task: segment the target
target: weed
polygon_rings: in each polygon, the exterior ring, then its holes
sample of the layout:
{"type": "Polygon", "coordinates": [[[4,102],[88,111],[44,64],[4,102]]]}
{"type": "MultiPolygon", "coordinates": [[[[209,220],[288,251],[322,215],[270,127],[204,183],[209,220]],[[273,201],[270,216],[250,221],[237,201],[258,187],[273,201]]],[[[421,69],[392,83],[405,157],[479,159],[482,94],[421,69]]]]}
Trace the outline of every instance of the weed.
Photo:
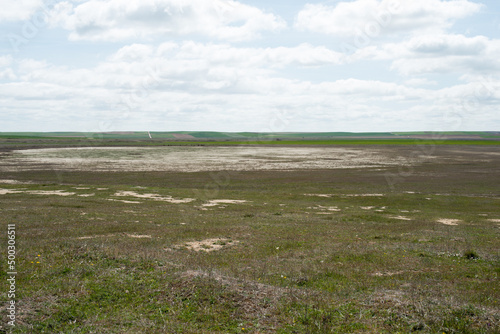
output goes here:
{"type": "Polygon", "coordinates": [[[463,257],[467,259],[472,260],[479,259],[479,255],[473,250],[468,250],[464,252],[463,257]]]}

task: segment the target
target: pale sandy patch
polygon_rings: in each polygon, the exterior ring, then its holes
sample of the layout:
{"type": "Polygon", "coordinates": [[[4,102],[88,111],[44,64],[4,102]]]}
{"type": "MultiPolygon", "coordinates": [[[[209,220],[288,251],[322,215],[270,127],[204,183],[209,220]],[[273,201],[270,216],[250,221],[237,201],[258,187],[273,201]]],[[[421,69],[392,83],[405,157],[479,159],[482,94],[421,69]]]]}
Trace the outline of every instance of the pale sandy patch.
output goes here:
{"type": "Polygon", "coordinates": [[[376,208],[373,206],[361,206],[360,208],[364,210],[370,210],[376,208]]]}
{"type": "Polygon", "coordinates": [[[102,191],[103,190],[107,190],[110,188],[96,188],[96,190],[102,191]]]}
{"type": "Polygon", "coordinates": [[[500,219],[486,219],[491,222],[500,223],[500,219]]]}
{"type": "Polygon", "coordinates": [[[215,200],[211,200],[206,203],[202,204],[202,207],[208,207],[217,206],[223,204],[240,204],[249,202],[245,200],[240,200],[222,199],[219,199],[215,200]]]}
{"type": "Polygon", "coordinates": [[[197,241],[189,242],[185,243],[185,247],[189,249],[197,252],[201,251],[208,252],[219,250],[225,247],[233,245],[239,242],[239,241],[229,239],[225,238],[213,238],[207,239],[201,241],[197,241]]]}
{"type": "Polygon", "coordinates": [[[408,221],[412,220],[411,218],[399,215],[400,216],[389,216],[389,218],[395,219],[408,221]]]}
{"type": "Polygon", "coordinates": [[[342,210],[337,207],[338,206],[326,206],[318,205],[314,207],[308,207],[308,209],[313,209],[325,211],[328,211],[337,212],[342,210]]]}
{"type": "Polygon", "coordinates": [[[75,193],[71,192],[66,192],[62,190],[47,191],[39,190],[28,190],[8,189],[0,189],[0,195],[8,194],[23,193],[35,195],[51,195],[64,196],[68,196],[75,195],[75,193]]]}
{"type": "Polygon", "coordinates": [[[319,207],[322,209],[324,209],[328,211],[333,211],[337,212],[341,211],[341,209],[335,206],[326,207],[318,206],[319,207]]]}
{"type": "MultiPolygon", "coordinates": [[[[104,235],[97,235],[87,236],[77,237],[76,239],[82,240],[98,238],[105,237],[113,237],[118,235],[116,234],[106,234],[104,235]]],[[[142,235],[125,233],[121,233],[120,235],[124,235],[128,237],[135,238],[152,238],[152,236],[150,235],[142,235]]]]}
{"type": "Polygon", "coordinates": [[[158,201],[163,201],[171,203],[179,204],[180,203],[188,203],[193,201],[196,199],[190,198],[176,199],[171,196],[164,197],[157,194],[141,194],[131,191],[119,191],[114,194],[114,196],[126,196],[140,198],[150,199],[158,201]]]}
{"type": "Polygon", "coordinates": [[[87,187],[74,187],[74,189],[83,190],[88,190],[91,188],[87,187]]]}
{"type": "Polygon", "coordinates": [[[331,194],[303,194],[306,196],[311,196],[322,197],[326,197],[326,198],[334,196],[331,194]]]}
{"type": "Polygon", "coordinates": [[[91,193],[93,194],[83,194],[77,195],[80,197],[88,197],[95,196],[95,193],[91,193]]]}
{"type": "Polygon", "coordinates": [[[22,181],[7,179],[0,179],[0,183],[7,184],[31,184],[34,182],[26,181],[22,181]]]}
{"type": "Polygon", "coordinates": [[[374,193],[376,194],[346,194],[342,196],[349,197],[381,197],[386,195],[382,194],[374,193]]]}
{"type": "Polygon", "coordinates": [[[0,189],[0,195],[10,194],[21,193],[24,191],[20,191],[15,189],[0,189]]]}
{"type": "Polygon", "coordinates": [[[152,236],[150,235],[141,235],[133,234],[125,233],[126,236],[133,238],[152,238],[152,236]]]}
{"type": "Polygon", "coordinates": [[[75,195],[75,193],[73,192],[66,192],[62,190],[47,191],[39,190],[34,190],[32,191],[27,191],[25,192],[29,194],[42,195],[51,195],[64,196],[68,196],[75,195]]]}
{"type": "Polygon", "coordinates": [[[125,203],[134,204],[139,204],[143,202],[138,201],[121,200],[115,199],[107,199],[108,201],[112,201],[125,203]]]}
{"type": "Polygon", "coordinates": [[[437,222],[447,225],[453,226],[458,225],[459,221],[460,222],[462,221],[458,219],[446,219],[442,218],[444,219],[438,219],[437,222]]]}
{"type": "Polygon", "coordinates": [[[428,273],[439,272],[438,270],[432,269],[425,269],[423,270],[411,270],[403,271],[405,270],[395,271],[390,272],[392,271],[377,272],[370,274],[373,276],[380,276],[378,277],[385,276],[389,276],[400,275],[406,273],[428,273]]]}
{"type": "Polygon", "coordinates": [[[404,273],[404,271],[396,271],[394,272],[376,272],[371,275],[374,276],[380,276],[378,277],[385,276],[390,276],[399,275],[404,273]]]}
{"type": "Polygon", "coordinates": [[[98,235],[86,236],[78,237],[75,239],[83,240],[87,239],[91,239],[103,237],[111,237],[116,235],[114,234],[107,234],[103,235],[98,235]]]}

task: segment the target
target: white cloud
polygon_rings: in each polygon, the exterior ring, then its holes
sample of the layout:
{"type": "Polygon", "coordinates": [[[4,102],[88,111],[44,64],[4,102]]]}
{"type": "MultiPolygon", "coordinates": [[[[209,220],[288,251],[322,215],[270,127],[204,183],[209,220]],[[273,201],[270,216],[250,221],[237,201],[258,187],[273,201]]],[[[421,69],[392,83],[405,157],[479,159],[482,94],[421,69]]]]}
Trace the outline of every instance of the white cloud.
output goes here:
{"type": "Polygon", "coordinates": [[[69,30],[71,39],[86,40],[75,44],[57,30],[50,30],[33,38],[21,54],[0,57],[0,114],[4,131],[14,129],[21,131],[26,129],[101,131],[124,130],[178,130],[321,131],[456,130],[471,127],[491,129],[499,125],[500,83],[500,41],[482,31],[483,36],[465,36],[452,26],[455,21],[479,10],[482,6],[467,0],[369,0],[335,1],[335,5],[306,5],[296,18],[296,27],[316,34],[299,34],[292,29],[278,36],[243,44],[232,43],[272,33],[287,26],[281,18],[257,8],[234,1],[214,0],[66,0],[55,5],[47,23],[69,30]],[[354,41],[361,34],[369,35],[368,42],[340,53],[342,42],[354,41]],[[81,49],[89,60],[76,57],[81,49]]]}
{"type": "Polygon", "coordinates": [[[58,24],[71,31],[70,38],[76,40],[95,40],[110,41],[195,34],[214,38],[235,41],[251,39],[257,37],[264,31],[276,31],[284,28],[286,24],[282,19],[270,13],[266,13],[257,8],[231,0],[132,0],[128,1],[116,0],[90,0],[75,6],[67,1],[56,5],[52,16],[58,24]]]}
{"type": "Polygon", "coordinates": [[[434,34],[432,35],[423,35],[415,37],[408,41],[405,46],[410,52],[421,55],[423,57],[430,56],[434,57],[439,56],[475,56],[483,52],[487,48],[489,40],[483,36],[478,36],[471,38],[466,37],[462,35],[438,35],[434,34]]]}
{"type": "Polygon", "coordinates": [[[358,49],[355,53],[346,58],[349,62],[364,60],[387,60],[392,61],[391,68],[404,76],[413,75],[448,73],[454,73],[462,75],[496,73],[500,73],[500,64],[497,56],[500,51],[500,40],[488,38],[484,36],[467,37],[463,35],[445,34],[430,34],[415,36],[398,43],[388,43],[376,46],[370,46],[358,49]]]}
{"type": "MultiPolygon", "coordinates": [[[[494,79],[488,82],[489,91],[475,100],[482,88],[480,79],[472,78],[470,83],[439,89],[423,78],[402,84],[377,80],[343,79],[317,83],[283,77],[288,67],[317,66],[328,64],[343,64],[343,56],[325,48],[302,44],[295,47],[260,48],[238,48],[225,44],[208,44],[192,42],[175,43],[169,42],[158,45],[134,44],[125,46],[118,50],[105,61],[92,68],[69,68],[35,60],[0,57],[1,69],[13,70],[11,82],[0,83],[0,112],[6,108],[34,120],[40,119],[39,110],[43,110],[46,118],[58,119],[63,129],[74,129],[74,118],[80,119],[78,124],[87,124],[83,131],[109,131],[123,129],[150,129],[154,130],[195,129],[227,130],[227,121],[236,124],[234,130],[297,131],[332,131],[345,129],[365,131],[368,120],[378,130],[412,130],[404,120],[429,119],[440,119],[444,110],[459,108],[465,103],[479,115],[490,115],[498,94],[493,92],[499,81],[494,79]],[[282,117],[287,119],[286,127],[279,127],[275,124],[283,124],[282,117]],[[393,129],[387,129],[389,121],[393,129]],[[417,115],[415,106],[419,106],[417,115]]],[[[392,49],[400,48],[398,55],[408,57],[420,50],[416,41],[409,40],[403,45],[393,45],[392,49]]],[[[490,48],[477,46],[478,53],[490,48]]],[[[467,45],[477,45],[476,41],[466,41],[467,45]]],[[[435,52],[443,52],[441,48],[435,48],[435,52]]],[[[461,38],[450,38],[455,41],[461,38]]]]}
{"type": "Polygon", "coordinates": [[[319,4],[308,4],[298,13],[295,24],[296,29],[344,37],[351,37],[364,35],[370,38],[377,37],[382,34],[392,33],[396,34],[405,33],[418,33],[432,31],[441,31],[451,26],[455,20],[468,16],[479,11],[482,5],[466,0],[455,0],[451,1],[433,0],[405,1],[399,0],[356,0],[351,2],[340,2],[334,6],[319,4]]]}
{"type": "Polygon", "coordinates": [[[283,131],[289,128],[277,128],[276,113],[284,112],[290,120],[290,126],[298,130],[308,124],[310,131],[314,130],[314,121],[319,130],[325,131],[342,122],[351,123],[368,117],[379,118],[378,113],[384,113],[383,103],[403,103],[410,99],[421,100],[424,105],[432,95],[428,90],[410,88],[389,82],[348,79],[315,84],[307,81],[282,78],[280,74],[282,66],[317,63],[316,51],[321,56],[325,50],[302,44],[296,48],[240,49],[222,45],[205,44],[189,42],[177,45],[169,43],[155,47],[144,45],[130,45],[119,50],[105,62],[91,69],[70,69],[32,60],[20,60],[15,62],[18,79],[10,83],[0,85],[0,98],[4,106],[13,106],[28,114],[43,107],[49,117],[65,120],[67,127],[72,123],[66,111],[103,121],[95,131],[109,131],[122,128],[126,123],[131,129],[142,123],[144,127],[160,130],[172,126],[172,120],[181,119],[185,122],[181,128],[221,129],[217,126],[230,120],[241,125],[240,130],[249,129],[283,131]],[[146,111],[148,121],[143,120],[146,111]]]}
{"type": "Polygon", "coordinates": [[[295,47],[261,48],[238,48],[223,44],[207,44],[192,42],[176,43],[168,42],[156,46],[141,44],[127,45],[118,50],[105,61],[92,68],[69,68],[31,59],[0,59],[10,68],[15,69],[16,80],[0,85],[0,100],[5,101],[3,106],[14,106],[25,111],[44,107],[47,113],[59,119],[65,119],[64,108],[73,112],[87,115],[94,114],[96,119],[105,119],[114,122],[135,117],[140,120],[142,111],[147,110],[149,119],[157,119],[163,116],[171,118],[173,114],[185,120],[195,119],[199,122],[206,118],[203,124],[207,124],[241,118],[246,120],[243,124],[254,124],[263,119],[265,114],[283,107],[292,110],[308,108],[311,102],[309,94],[326,101],[320,109],[327,108],[342,103],[337,99],[334,103],[331,91],[304,81],[281,78],[281,71],[290,66],[316,66],[339,63],[341,55],[322,47],[314,47],[308,44],[302,44],[295,47]]]}
{"type": "Polygon", "coordinates": [[[448,73],[468,74],[475,73],[498,73],[500,70],[500,65],[498,61],[498,52],[500,49],[500,40],[491,40],[483,36],[478,36],[470,38],[462,35],[432,35],[416,37],[406,42],[401,45],[402,49],[399,53],[400,57],[394,60],[392,67],[404,75],[425,74],[448,73]]]}
{"type": "Polygon", "coordinates": [[[426,78],[414,78],[404,81],[405,85],[414,87],[415,86],[434,86],[438,84],[436,81],[433,81],[426,78]]]}
{"type": "Polygon", "coordinates": [[[4,56],[0,57],[0,80],[4,79],[5,80],[12,80],[16,79],[16,76],[11,66],[13,64],[13,60],[12,56],[8,55],[9,56],[4,56]]]}
{"type": "Polygon", "coordinates": [[[0,56],[0,68],[9,66],[10,65],[13,63],[13,57],[11,55],[8,55],[4,56],[0,56]]]}
{"type": "Polygon", "coordinates": [[[330,64],[340,64],[344,62],[344,55],[322,46],[317,47],[306,43],[293,47],[261,48],[240,48],[225,44],[206,44],[189,41],[179,44],[171,42],[163,43],[155,47],[142,44],[135,44],[123,47],[109,57],[109,62],[117,63],[140,64],[138,68],[144,68],[147,64],[169,68],[174,71],[184,71],[197,69],[204,71],[219,68],[248,69],[256,70],[277,69],[293,66],[314,67],[330,64]]]}
{"type": "Polygon", "coordinates": [[[34,14],[37,9],[41,9],[43,2],[42,0],[0,0],[0,22],[11,21],[19,21],[26,20],[30,19],[31,15],[34,14]]]}

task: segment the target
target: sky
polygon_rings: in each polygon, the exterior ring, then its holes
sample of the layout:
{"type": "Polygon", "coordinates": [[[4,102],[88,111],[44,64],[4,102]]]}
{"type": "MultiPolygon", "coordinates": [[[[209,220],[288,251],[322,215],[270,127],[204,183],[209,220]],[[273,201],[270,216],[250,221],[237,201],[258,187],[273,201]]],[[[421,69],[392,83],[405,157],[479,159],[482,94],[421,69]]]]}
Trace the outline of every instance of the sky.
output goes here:
{"type": "Polygon", "coordinates": [[[438,131],[500,131],[500,2],[496,0],[353,0],[310,1],[282,0],[72,0],[0,0],[0,132],[57,131],[109,132],[114,131],[335,132],[438,131]]]}

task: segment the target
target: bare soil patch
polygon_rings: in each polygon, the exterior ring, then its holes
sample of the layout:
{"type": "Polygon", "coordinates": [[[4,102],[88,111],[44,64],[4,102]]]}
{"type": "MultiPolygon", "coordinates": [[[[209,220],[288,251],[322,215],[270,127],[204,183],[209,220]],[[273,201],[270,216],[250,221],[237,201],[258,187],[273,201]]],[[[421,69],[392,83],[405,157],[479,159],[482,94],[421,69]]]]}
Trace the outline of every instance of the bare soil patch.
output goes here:
{"type": "Polygon", "coordinates": [[[29,190],[9,189],[0,189],[0,195],[11,194],[18,194],[22,193],[34,195],[50,195],[65,196],[69,196],[74,195],[77,193],[71,192],[67,192],[63,190],[43,191],[45,190],[29,190]]]}
{"type": "Polygon", "coordinates": [[[400,216],[389,216],[389,218],[396,219],[400,220],[411,221],[412,219],[408,217],[399,215],[400,216]]]}
{"type": "Polygon", "coordinates": [[[118,196],[122,197],[124,196],[140,198],[156,200],[157,201],[163,201],[171,203],[179,204],[180,203],[188,203],[193,201],[196,199],[190,198],[176,199],[171,196],[164,197],[157,194],[151,194],[147,193],[145,194],[141,194],[131,191],[119,191],[114,194],[114,196],[118,196]]]}
{"type": "Polygon", "coordinates": [[[249,202],[245,200],[241,200],[223,199],[217,199],[215,200],[211,200],[206,203],[202,204],[202,207],[210,207],[219,206],[223,204],[241,204],[249,202]]]}
{"type": "Polygon", "coordinates": [[[76,239],[82,240],[91,239],[99,238],[104,237],[112,237],[117,235],[115,234],[106,234],[102,235],[95,235],[87,236],[77,237],[76,239]]]}
{"type": "Polygon", "coordinates": [[[317,213],[318,214],[329,214],[333,212],[339,212],[342,210],[336,206],[327,206],[317,205],[313,207],[308,207],[308,209],[312,209],[322,211],[317,213]]]}
{"type": "Polygon", "coordinates": [[[82,240],[99,238],[106,237],[113,237],[123,235],[121,236],[126,236],[132,238],[147,238],[149,239],[153,237],[150,235],[145,235],[126,233],[119,233],[121,234],[112,233],[112,234],[96,235],[77,237],[76,239],[82,240]]]}
{"type": "Polygon", "coordinates": [[[143,235],[133,234],[125,233],[126,236],[133,238],[146,238],[150,239],[153,237],[150,235],[143,235]]]}
{"type": "Polygon", "coordinates": [[[303,194],[306,196],[310,196],[323,197],[327,198],[336,196],[345,197],[382,197],[386,195],[377,193],[371,194],[367,193],[367,194],[323,194],[303,194]]]}
{"type": "Polygon", "coordinates": [[[107,199],[108,201],[112,201],[125,203],[132,204],[140,204],[143,202],[137,201],[124,200],[116,199],[107,199]]]}
{"type": "Polygon", "coordinates": [[[206,252],[210,252],[220,250],[225,247],[232,246],[240,241],[224,238],[213,238],[207,239],[201,241],[197,241],[187,242],[183,245],[188,249],[197,252],[202,251],[206,252]]]}
{"type": "Polygon", "coordinates": [[[447,225],[454,226],[459,225],[457,224],[461,222],[461,220],[457,219],[450,219],[440,218],[442,219],[438,219],[437,222],[447,225]]]}
{"type": "Polygon", "coordinates": [[[31,184],[34,182],[26,181],[21,181],[9,179],[0,179],[0,183],[5,184],[31,184]]]}

